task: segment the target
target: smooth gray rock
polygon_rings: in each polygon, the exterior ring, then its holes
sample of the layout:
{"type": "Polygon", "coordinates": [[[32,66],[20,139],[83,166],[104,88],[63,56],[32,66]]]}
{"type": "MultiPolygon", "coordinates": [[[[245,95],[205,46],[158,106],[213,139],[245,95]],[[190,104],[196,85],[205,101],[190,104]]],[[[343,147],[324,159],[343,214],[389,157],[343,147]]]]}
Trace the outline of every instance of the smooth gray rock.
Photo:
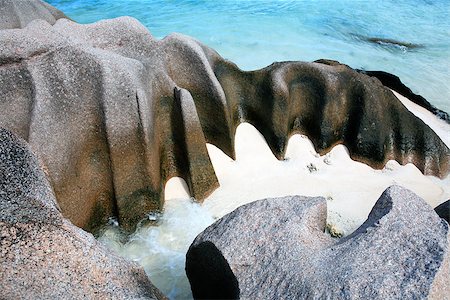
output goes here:
{"type": "Polygon", "coordinates": [[[290,299],[444,299],[450,295],[450,287],[448,283],[450,254],[449,243],[449,225],[438,217],[426,202],[408,190],[394,185],[385,191],[376,203],[365,223],[349,236],[335,239],[325,233],[326,219],[326,199],[294,196],[257,201],[239,208],[225,216],[209,227],[196,238],[187,253],[186,270],[195,298],[290,299]]]}
{"type": "Polygon", "coordinates": [[[0,299],[166,299],[152,284],[141,267],[116,255],[96,241],[92,235],[76,227],[61,215],[50,185],[38,162],[24,141],[19,139],[6,130],[0,128],[0,299]]]}
{"type": "Polygon", "coordinates": [[[23,28],[32,21],[38,19],[44,20],[53,25],[59,18],[67,18],[61,11],[41,0],[0,0],[0,29],[6,29],[23,28]]]}

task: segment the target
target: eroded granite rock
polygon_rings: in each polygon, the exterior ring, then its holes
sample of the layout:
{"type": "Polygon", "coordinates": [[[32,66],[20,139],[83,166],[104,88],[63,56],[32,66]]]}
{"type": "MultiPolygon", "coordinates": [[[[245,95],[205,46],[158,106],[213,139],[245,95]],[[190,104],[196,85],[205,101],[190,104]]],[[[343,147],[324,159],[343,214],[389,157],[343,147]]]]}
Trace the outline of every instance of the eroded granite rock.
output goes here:
{"type": "Polygon", "coordinates": [[[212,143],[234,158],[234,132],[241,122],[250,122],[262,133],[276,158],[283,158],[289,137],[296,133],[308,135],[318,153],[324,154],[337,144],[345,144],[352,158],[381,169],[388,160],[393,159],[403,164],[414,163],[423,173],[443,177],[449,173],[450,150],[429,127],[407,110],[393,94],[377,80],[336,62],[291,62],[275,63],[261,70],[246,72],[221,57],[213,50],[186,36],[174,34],[160,40],[153,38],[146,28],[133,18],[125,17],[86,25],[77,24],[67,19],[60,19],[53,26],[43,21],[34,21],[24,29],[0,31],[0,126],[9,129],[28,141],[44,164],[64,216],[78,226],[92,231],[113,215],[124,228],[131,229],[150,211],[163,209],[163,185],[172,176],[185,178],[192,196],[201,201],[219,186],[204,143],[212,143]]]}
{"type": "Polygon", "coordinates": [[[325,233],[327,208],[325,199],[294,196],[256,201],[238,208],[209,227],[196,238],[187,253],[186,270],[195,299],[239,298],[244,299],[444,299],[450,295],[448,280],[450,265],[449,225],[438,217],[426,202],[408,190],[393,185],[385,191],[376,203],[365,223],[349,236],[336,239],[325,233]]]}
{"type": "Polygon", "coordinates": [[[54,24],[58,18],[67,18],[61,11],[41,0],[0,0],[0,30],[4,29],[23,28],[32,21],[38,19],[47,21],[50,24],[54,24]]]}
{"type": "Polygon", "coordinates": [[[76,227],[61,215],[53,191],[44,173],[40,168],[38,162],[24,141],[19,139],[4,129],[0,130],[0,298],[7,299],[166,299],[152,284],[141,267],[116,255],[96,241],[92,235],[76,227]]]}

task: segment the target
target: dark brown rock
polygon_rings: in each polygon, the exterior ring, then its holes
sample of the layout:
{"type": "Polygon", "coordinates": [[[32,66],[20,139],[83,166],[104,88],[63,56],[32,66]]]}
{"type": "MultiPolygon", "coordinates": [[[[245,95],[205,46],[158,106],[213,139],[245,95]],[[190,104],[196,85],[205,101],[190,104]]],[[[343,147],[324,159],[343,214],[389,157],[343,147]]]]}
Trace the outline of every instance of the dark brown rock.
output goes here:
{"type": "Polygon", "coordinates": [[[93,236],[76,227],[61,215],[50,185],[38,162],[24,141],[19,139],[5,129],[0,129],[0,299],[166,299],[152,284],[141,267],[116,255],[95,240],[93,236]]]}
{"type": "Polygon", "coordinates": [[[377,37],[373,37],[365,36],[357,34],[352,34],[350,35],[361,41],[367,42],[383,47],[387,48],[391,50],[413,50],[422,48],[426,47],[424,45],[403,41],[387,38],[377,37]]]}
{"type": "Polygon", "coordinates": [[[52,6],[41,0],[0,0],[0,30],[5,29],[22,28],[32,21],[37,19],[44,20],[53,25],[59,18],[67,18],[62,12],[52,6]]]}
{"type": "Polygon", "coordinates": [[[407,98],[413,102],[423,107],[434,114],[439,118],[445,121],[450,125],[450,117],[448,113],[439,109],[435,107],[423,97],[414,93],[406,86],[401,82],[400,78],[392,74],[382,71],[374,71],[358,70],[358,72],[374,77],[380,80],[382,84],[394,90],[400,94],[407,98]]]}
{"type": "Polygon", "coordinates": [[[450,238],[449,225],[438,217],[426,202],[408,190],[393,185],[386,190],[376,203],[365,223],[350,235],[342,238],[333,238],[325,232],[327,208],[325,199],[294,196],[261,200],[240,207],[217,221],[196,237],[186,256],[186,272],[189,279],[194,297],[198,299],[221,299],[225,298],[258,299],[447,299],[450,292],[448,277],[450,270],[450,238]]]}
{"type": "Polygon", "coordinates": [[[0,126],[11,130],[29,142],[45,165],[63,215],[82,228],[92,231],[113,215],[124,228],[131,229],[149,212],[163,208],[163,186],[170,177],[179,176],[185,179],[193,196],[200,201],[219,185],[205,147],[206,142],[216,145],[233,158],[235,128],[242,122],[250,122],[263,134],[275,156],[283,159],[289,137],[296,133],[308,135],[319,153],[324,154],[337,144],[346,144],[352,158],[366,163],[375,168],[382,168],[388,160],[394,159],[402,164],[413,163],[426,174],[444,177],[449,173],[450,151],[430,128],[406,109],[379,80],[357,72],[342,64],[291,62],[276,63],[258,71],[244,72],[209,48],[189,37],[173,34],[160,41],[153,38],[144,26],[132,18],[125,17],[82,26],[62,18],[53,25],[38,20],[21,30],[0,31],[0,126]]]}

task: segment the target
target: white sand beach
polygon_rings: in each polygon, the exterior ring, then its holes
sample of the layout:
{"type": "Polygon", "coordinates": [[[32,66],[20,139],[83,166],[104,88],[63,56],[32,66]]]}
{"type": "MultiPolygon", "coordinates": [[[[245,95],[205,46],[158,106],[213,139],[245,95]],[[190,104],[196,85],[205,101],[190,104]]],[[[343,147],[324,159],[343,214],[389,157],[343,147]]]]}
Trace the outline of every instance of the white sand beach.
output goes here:
{"type": "MultiPolygon", "coordinates": [[[[394,184],[403,186],[413,191],[434,207],[450,198],[450,177],[442,180],[432,176],[424,176],[412,163],[402,166],[395,161],[389,161],[383,170],[376,170],[364,164],[351,159],[345,146],[339,145],[323,156],[319,156],[306,136],[295,135],[289,140],[285,161],[278,161],[273,155],[263,137],[251,124],[243,123],[238,127],[235,138],[236,152],[236,162],[213,145],[207,144],[208,151],[221,186],[204,201],[203,207],[209,211],[214,218],[219,218],[241,205],[263,198],[290,195],[323,196],[328,200],[329,223],[348,235],[365,220],[376,200],[387,187],[394,184]]],[[[436,118],[433,114],[395,92],[394,93],[406,107],[431,127],[449,147],[450,145],[450,125],[436,118]]],[[[166,186],[166,201],[190,197],[185,184],[181,178],[172,178],[166,186]]]]}

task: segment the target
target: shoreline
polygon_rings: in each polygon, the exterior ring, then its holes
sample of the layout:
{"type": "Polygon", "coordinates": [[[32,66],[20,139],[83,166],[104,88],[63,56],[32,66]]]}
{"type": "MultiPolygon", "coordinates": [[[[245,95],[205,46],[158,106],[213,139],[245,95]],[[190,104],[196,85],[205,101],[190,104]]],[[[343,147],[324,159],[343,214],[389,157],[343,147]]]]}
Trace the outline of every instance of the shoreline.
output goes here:
{"type": "MultiPolygon", "coordinates": [[[[412,163],[401,167],[396,161],[389,161],[382,170],[376,170],[362,163],[351,160],[345,146],[339,145],[323,156],[318,155],[308,138],[297,134],[290,138],[286,154],[287,160],[281,162],[275,158],[261,134],[250,124],[244,123],[238,126],[235,138],[236,152],[236,162],[215,146],[207,144],[208,152],[221,186],[216,190],[201,204],[193,201],[189,193],[186,182],[180,177],[172,177],[166,184],[165,193],[166,201],[164,213],[159,221],[159,226],[144,227],[134,233],[130,242],[122,245],[119,235],[113,230],[105,233],[101,240],[124,256],[139,262],[146,270],[152,282],[167,292],[169,296],[184,298],[190,295],[190,286],[184,274],[184,256],[193,239],[216,220],[241,205],[264,198],[298,194],[306,196],[324,196],[327,200],[327,217],[328,229],[336,234],[348,235],[363,223],[378,198],[387,186],[398,184],[412,190],[427,201],[433,208],[450,198],[450,175],[443,180],[433,176],[424,176],[412,163]],[[150,257],[154,251],[158,251],[159,262],[150,257]],[[317,170],[311,172],[308,166],[311,162],[317,170]],[[167,277],[172,278],[171,283],[167,282],[167,277]]],[[[417,110],[417,105],[396,95],[408,109],[417,114],[432,128],[440,128],[444,133],[450,130],[450,126],[438,119],[428,111],[417,110]]]]}
{"type": "MultiPolygon", "coordinates": [[[[216,219],[244,204],[263,198],[291,195],[314,196],[323,196],[332,200],[328,201],[334,223],[340,223],[335,219],[342,214],[352,217],[343,217],[350,220],[356,217],[357,222],[345,221],[354,225],[344,225],[346,235],[364,221],[373,205],[381,194],[389,185],[398,184],[410,189],[426,200],[434,208],[450,198],[450,175],[443,179],[424,175],[412,164],[401,166],[397,161],[389,160],[382,170],[373,169],[369,166],[351,159],[345,146],[337,145],[327,154],[320,156],[314,149],[313,145],[307,137],[297,134],[292,136],[288,143],[285,161],[278,161],[272,153],[261,133],[248,123],[243,123],[238,126],[235,137],[236,155],[236,162],[214,145],[207,144],[208,152],[221,186],[212,193],[202,204],[216,219]],[[372,199],[354,207],[351,202],[357,203],[358,191],[351,189],[353,183],[364,178],[373,186],[362,188],[361,198],[372,199]],[[245,182],[240,185],[246,189],[253,184],[261,188],[260,192],[253,195],[247,190],[239,195],[240,200],[230,201],[225,198],[232,198],[233,191],[239,190],[239,182],[245,182]],[[261,172],[277,174],[277,181],[285,181],[275,186],[270,186],[270,176],[261,176],[261,172]],[[341,202],[335,200],[347,198],[345,191],[340,191],[339,185],[343,185],[341,190],[350,189],[353,200],[341,202]],[[341,180],[345,174],[353,174],[347,178],[352,184],[347,184],[341,180]],[[332,183],[333,189],[328,189],[323,186],[325,182],[332,183]],[[311,163],[317,170],[310,171],[308,167],[311,163]],[[289,176],[298,176],[298,184],[289,176]],[[299,184],[313,188],[298,188],[299,184]],[[285,170],[287,177],[282,175],[285,170]],[[250,182],[244,177],[251,178],[250,182]],[[344,208],[350,206],[351,210],[344,208]],[[249,199],[244,199],[246,194],[249,199]]],[[[434,130],[446,145],[450,148],[450,125],[439,119],[430,111],[414,103],[405,97],[393,91],[394,95],[402,102],[405,107],[434,130]]],[[[166,201],[182,198],[190,198],[186,183],[182,178],[174,177],[167,182],[165,190],[166,201]]]]}

